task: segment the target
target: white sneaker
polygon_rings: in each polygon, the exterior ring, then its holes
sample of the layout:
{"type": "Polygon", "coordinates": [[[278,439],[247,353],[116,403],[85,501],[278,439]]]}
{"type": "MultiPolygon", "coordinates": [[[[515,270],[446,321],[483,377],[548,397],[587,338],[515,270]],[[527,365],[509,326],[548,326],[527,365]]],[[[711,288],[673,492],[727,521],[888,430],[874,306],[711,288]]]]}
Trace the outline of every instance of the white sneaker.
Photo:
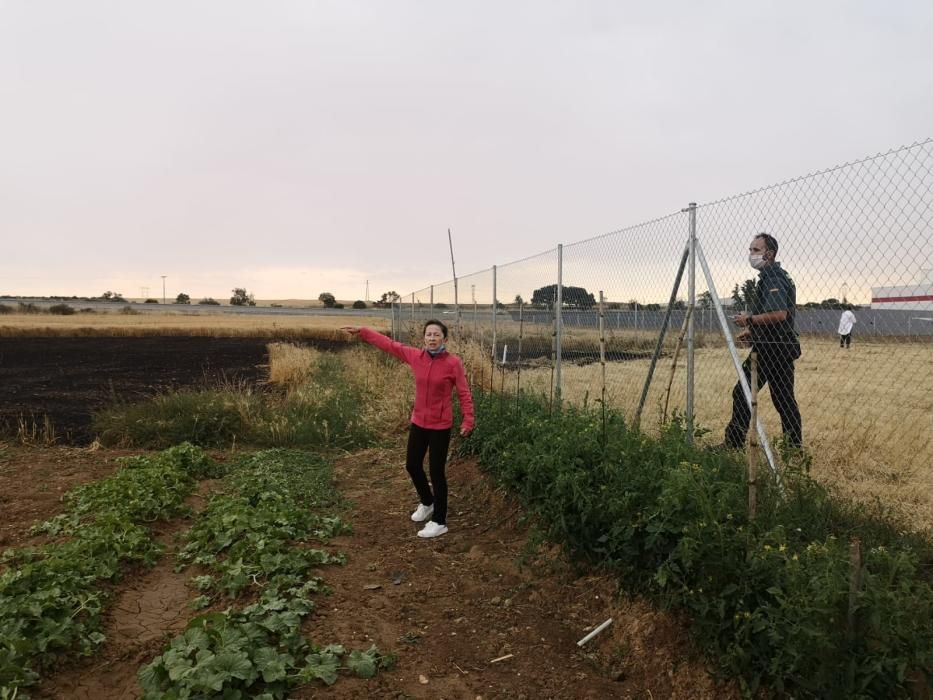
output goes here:
{"type": "Polygon", "coordinates": [[[429,521],[418,533],[418,536],[424,538],[431,538],[440,536],[448,532],[447,526],[439,524],[433,521],[429,521]]]}
{"type": "Polygon", "coordinates": [[[427,506],[420,503],[418,507],[411,515],[411,520],[415,522],[422,522],[428,519],[434,513],[434,506],[432,505],[427,506]]]}

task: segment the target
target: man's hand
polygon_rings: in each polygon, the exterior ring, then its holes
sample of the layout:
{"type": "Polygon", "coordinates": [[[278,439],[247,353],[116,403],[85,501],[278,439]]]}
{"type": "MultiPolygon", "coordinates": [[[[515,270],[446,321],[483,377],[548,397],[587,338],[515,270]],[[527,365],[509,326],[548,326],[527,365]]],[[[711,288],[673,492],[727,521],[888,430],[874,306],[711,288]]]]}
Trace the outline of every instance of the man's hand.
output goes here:
{"type": "Polygon", "coordinates": [[[734,316],[733,319],[736,325],[740,327],[744,328],[751,325],[751,314],[739,314],[741,315],[734,316]]]}
{"type": "Polygon", "coordinates": [[[351,335],[358,335],[360,331],[360,328],[355,326],[344,326],[339,329],[351,335]]]}
{"type": "Polygon", "coordinates": [[[750,345],[752,341],[751,334],[751,330],[745,329],[736,335],[735,338],[736,342],[744,346],[750,345]]]}

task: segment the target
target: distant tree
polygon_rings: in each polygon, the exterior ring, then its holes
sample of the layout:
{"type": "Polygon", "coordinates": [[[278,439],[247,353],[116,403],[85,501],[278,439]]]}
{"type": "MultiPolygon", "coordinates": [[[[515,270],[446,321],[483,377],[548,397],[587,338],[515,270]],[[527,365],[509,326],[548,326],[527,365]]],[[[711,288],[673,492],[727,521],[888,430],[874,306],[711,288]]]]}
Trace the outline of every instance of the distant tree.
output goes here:
{"type": "Polygon", "coordinates": [[[219,305],[221,303],[210,297],[208,297],[200,300],[198,303],[202,305],[219,305]]]}
{"type": "Polygon", "coordinates": [[[682,300],[677,300],[672,303],[670,307],[674,310],[686,310],[687,306],[686,302],[682,300]]]}
{"type": "Polygon", "coordinates": [[[713,300],[712,295],[710,291],[706,291],[697,296],[697,306],[701,309],[709,309],[713,308],[713,300]]]}
{"type": "Polygon", "coordinates": [[[357,300],[353,303],[352,308],[355,309],[366,309],[367,305],[364,301],[360,300],[357,300]]]}
{"type": "Polygon", "coordinates": [[[753,306],[756,296],[756,280],[752,279],[747,279],[741,285],[737,284],[733,287],[731,297],[734,303],[737,307],[741,307],[747,310],[753,306]]]}
{"type": "Polygon", "coordinates": [[[323,303],[326,308],[332,308],[336,305],[336,301],[335,297],[332,293],[328,292],[323,292],[319,295],[318,300],[323,303]]]}
{"type": "Polygon", "coordinates": [[[157,304],[159,303],[158,299],[152,298],[148,298],[143,302],[146,304],[157,304]]]}
{"type": "Polygon", "coordinates": [[[804,305],[806,308],[819,308],[835,310],[854,310],[859,308],[857,305],[849,303],[845,298],[841,301],[835,298],[827,298],[818,303],[810,302],[804,305]]]}
{"type": "Polygon", "coordinates": [[[190,296],[185,293],[179,293],[176,298],[174,302],[176,304],[190,304],[190,296]]]}
{"type": "Polygon", "coordinates": [[[236,306],[255,306],[256,304],[253,295],[248,293],[245,288],[236,288],[232,289],[233,295],[230,299],[230,304],[236,306]]]}
{"type": "MultiPolygon", "coordinates": [[[[564,285],[562,289],[562,300],[563,306],[571,308],[588,309],[596,304],[594,295],[584,288],[564,285]]],[[[557,284],[552,284],[534,290],[532,296],[532,304],[542,306],[553,306],[556,300],[557,290],[557,284]]]]}
{"type": "Polygon", "coordinates": [[[388,308],[392,303],[396,302],[401,298],[396,291],[389,291],[384,293],[383,293],[379,300],[372,304],[377,308],[388,308]]]}
{"type": "Polygon", "coordinates": [[[660,311],[661,305],[657,303],[651,303],[649,304],[643,304],[640,308],[647,311],[660,311]]]}
{"type": "Polygon", "coordinates": [[[104,301],[120,302],[125,303],[126,301],[122,294],[117,292],[113,292],[108,290],[101,295],[100,299],[104,301]]]}
{"type": "Polygon", "coordinates": [[[629,299],[628,306],[629,310],[636,310],[641,306],[645,306],[639,303],[639,301],[635,299],[631,299],[630,301],[629,299]]]}
{"type": "Polygon", "coordinates": [[[516,294],[514,300],[514,304],[516,305],[520,305],[524,304],[524,300],[520,294],[516,294]]]}

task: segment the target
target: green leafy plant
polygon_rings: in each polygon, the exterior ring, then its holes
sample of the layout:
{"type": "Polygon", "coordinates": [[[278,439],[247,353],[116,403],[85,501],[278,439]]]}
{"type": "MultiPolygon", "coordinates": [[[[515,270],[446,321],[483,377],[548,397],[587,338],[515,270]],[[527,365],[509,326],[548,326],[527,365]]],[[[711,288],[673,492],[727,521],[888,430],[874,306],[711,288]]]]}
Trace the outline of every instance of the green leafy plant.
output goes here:
{"type": "Polygon", "coordinates": [[[200,565],[211,572],[192,577],[192,585],[203,594],[192,604],[199,610],[222,598],[235,599],[258,596],[258,601],[243,608],[206,613],[192,620],[184,634],[174,639],[162,654],[139,670],[139,681],[146,698],[218,696],[283,698],[293,686],[319,681],[331,685],[342,671],[368,678],[395,661],[375,648],[347,653],[341,645],[315,647],[301,635],[301,624],[313,609],[312,594],[326,590],[320,578],[309,576],[315,566],[343,562],[343,556],[308,544],[350,531],[340,518],[325,512],[339,503],[333,489],[331,467],[326,460],[306,452],[276,449],[243,456],[231,464],[224,493],[213,497],[189,534],[178,556],[179,566],[200,565]]]}
{"type": "Polygon", "coordinates": [[[110,594],[100,584],[118,579],[127,562],[140,562],[150,567],[162,552],[143,525],[173,517],[187,510],[182,502],[193,491],[196,478],[215,471],[209,458],[200,450],[190,445],[181,445],[163,453],[127,459],[123,469],[107,479],[77,488],[66,495],[66,512],[34,528],[38,532],[54,535],[59,539],[43,546],[5,551],[0,559],[0,690],[12,694],[18,688],[36,683],[40,669],[52,665],[62,653],[89,655],[104,641],[101,617],[110,594]]]}
{"type": "Polygon", "coordinates": [[[921,677],[933,668],[933,592],[928,579],[933,553],[929,539],[908,533],[891,515],[835,499],[807,475],[805,463],[784,472],[785,495],[763,479],[757,519],[747,519],[744,465],[736,459],[690,447],[682,421],[671,422],[657,440],[628,429],[619,413],[607,412],[604,430],[601,412],[569,407],[553,414],[545,402],[526,396],[517,398],[478,394],[475,398],[481,422],[462,446],[517,495],[548,538],[565,544],[576,557],[615,572],[626,589],[653,597],[660,604],[689,612],[693,636],[724,673],[739,679],[746,692],[753,695],[764,689],[796,697],[895,697],[911,693],[910,678],[921,677]],[[858,536],[864,551],[860,586],[855,594],[854,621],[849,623],[850,579],[849,541],[858,536]]]}
{"type": "Polygon", "coordinates": [[[242,384],[198,391],[186,390],[160,395],[139,403],[114,406],[95,415],[95,428],[104,444],[164,447],[186,441],[206,447],[221,447],[233,444],[247,444],[262,447],[286,447],[343,448],[358,447],[372,441],[372,435],[361,409],[362,395],[356,384],[347,380],[340,359],[326,353],[317,364],[308,384],[285,394],[256,390],[242,384]]]}

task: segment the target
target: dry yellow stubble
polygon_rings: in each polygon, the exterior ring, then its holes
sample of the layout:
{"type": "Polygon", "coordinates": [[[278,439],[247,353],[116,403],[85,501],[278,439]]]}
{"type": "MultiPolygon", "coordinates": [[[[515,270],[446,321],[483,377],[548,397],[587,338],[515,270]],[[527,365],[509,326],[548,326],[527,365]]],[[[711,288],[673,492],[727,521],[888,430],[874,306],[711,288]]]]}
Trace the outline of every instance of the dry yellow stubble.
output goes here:
{"type": "Polygon", "coordinates": [[[269,383],[281,385],[286,388],[297,388],[306,382],[311,376],[317,364],[321,352],[311,347],[296,345],[292,343],[277,342],[268,344],[269,362],[269,383]]]}
{"type": "Polygon", "coordinates": [[[80,314],[65,316],[42,314],[9,314],[0,316],[0,336],[120,336],[182,335],[203,336],[287,336],[333,340],[343,340],[347,337],[337,329],[345,325],[367,325],[380,330],[388,329],[390,320],[376,316],[257,314],[214,313],[194,314],[172,313],[150,313],[126,314],[116,312],[80,314]]]}

